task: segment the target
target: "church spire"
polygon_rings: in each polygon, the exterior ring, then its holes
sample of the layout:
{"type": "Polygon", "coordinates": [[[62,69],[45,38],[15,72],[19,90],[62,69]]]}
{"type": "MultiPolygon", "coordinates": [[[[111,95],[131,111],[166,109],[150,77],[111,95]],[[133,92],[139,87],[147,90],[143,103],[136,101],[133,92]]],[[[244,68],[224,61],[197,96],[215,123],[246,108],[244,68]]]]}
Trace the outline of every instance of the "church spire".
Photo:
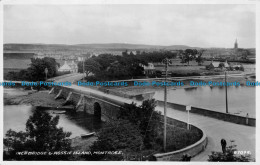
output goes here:
{"type": "Polygon", "coordinates": [[[234,45],[234,49],[237,49],[238,47],[237,38],[234,45]]]}

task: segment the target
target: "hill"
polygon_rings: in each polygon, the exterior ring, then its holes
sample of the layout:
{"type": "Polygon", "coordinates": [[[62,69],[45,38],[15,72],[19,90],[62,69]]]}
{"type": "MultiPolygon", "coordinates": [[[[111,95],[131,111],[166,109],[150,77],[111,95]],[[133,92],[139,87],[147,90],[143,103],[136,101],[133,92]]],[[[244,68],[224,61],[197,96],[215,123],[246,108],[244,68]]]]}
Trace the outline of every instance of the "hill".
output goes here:
{"type": "Polygon", "coordinates": [[[7,51],[21,51],[36,50],[34,51],[41,50],[64,50],[62,51],[71,50],[75,50],[94,49],[105,49],[122,50],[127,49],[131,50],[150,49],[165,49],[169,50],[184,49],[193,48],[185,45],[175,45],[167,46],[155,45],[135,44],[116,43],[100,44],[80,44],[74,45],[54,44],[21,44],[11,43],[9,44],[4,44],[4,50],[7,51]]]}

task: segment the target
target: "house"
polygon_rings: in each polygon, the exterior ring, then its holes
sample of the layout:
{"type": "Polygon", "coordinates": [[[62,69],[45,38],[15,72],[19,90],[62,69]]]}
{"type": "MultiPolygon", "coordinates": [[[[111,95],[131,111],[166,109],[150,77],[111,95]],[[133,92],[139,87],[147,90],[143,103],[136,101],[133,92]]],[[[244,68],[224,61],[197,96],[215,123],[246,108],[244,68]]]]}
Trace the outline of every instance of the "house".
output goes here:
{"type": "Polygon", "coordinates": [[[77,59],[77,61],[82,61],[80,62],[84,61],[84,57],[80,56],[78,56],[77,59]]]}
{"type": "Polygon", "coordinates": [[[255,72],[256,70],[255,65],[254,65],[248,64],[250,65],[243,65],[245,73],[246,72],[255,72]]]}
{"type": "Polygon", "coordinates": [[[78,72],[78,68],[77,64],[73,61],[69,63],[66,61],[65,62],[58,70],[60,72],[68,72],[68,71],[72,73],[77,73],[78,72]]]}
{"type": "MultiPolygon", "coordinates": [[[[221,62],[214,62],[212,61],[207,67],[208,69],[212,69],[219,68],[220,63],[223,63],[221,62]]],[[[229,66],[229,65],[226,60],[224,64],[223,62],[224,65],[224,68],[228,68],[229,66]]]]}
{"type": "Polygon", "coordinates": [[[40,52],[34,55],[34,59],[38,59],[36,58],[43,59],[45,57],[43,53],[40,52]]]}
{"type": "Polygon", "coordinates": [[[148,63],[148,65],[146,66],[142,64],[141,65],[144,69],[144,74],[146,75],[150,75],[155,73],[155,68],[153,63],[148,63]]]}
{"type": "Polygon", "coordinates": [[[92,57],[92,54],[90,53],[84,53],[86,54],[82,54],[77,57],[77,60],[80,61],[84,61],[92,57]]]}

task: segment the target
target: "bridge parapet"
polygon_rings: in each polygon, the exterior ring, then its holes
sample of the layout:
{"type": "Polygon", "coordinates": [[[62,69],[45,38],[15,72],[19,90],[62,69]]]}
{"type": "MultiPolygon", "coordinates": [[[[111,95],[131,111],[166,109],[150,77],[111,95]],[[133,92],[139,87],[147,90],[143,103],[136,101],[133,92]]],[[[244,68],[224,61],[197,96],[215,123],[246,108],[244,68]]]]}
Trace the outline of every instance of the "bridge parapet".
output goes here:
{"type": "Polygon", "coordinates": [[[121,108],[124,103],[123,103],[119,101],[115,101],[111,99],[99,96],[89,92],[75,90],[70,88],[62,87],[56,87],[53,89],[53,93],[59,95],[58,99],[59,98],[61,98],[65,99],[65,102],[70,102],[74,106],[76,111],[81,110],[86,112],[90,114],[94,114],[99,112],[95,112],[95,103],[99,105],[101,113],[101,119],[105,121],[114,120],[116,119],[118,112],[121,108]]]}

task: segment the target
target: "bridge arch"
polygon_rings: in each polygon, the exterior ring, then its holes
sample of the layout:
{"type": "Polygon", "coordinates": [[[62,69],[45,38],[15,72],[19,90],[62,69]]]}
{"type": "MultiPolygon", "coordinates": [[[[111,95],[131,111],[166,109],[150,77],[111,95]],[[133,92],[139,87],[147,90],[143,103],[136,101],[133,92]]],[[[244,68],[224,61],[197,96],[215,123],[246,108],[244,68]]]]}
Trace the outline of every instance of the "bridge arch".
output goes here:
{"type": "Polygon", "coordinates": [[[94,115],[95,119],[100,120],[101,120],[101,107],[99,103],[97,102],[95,102],[94,105],[94,115]]]}

